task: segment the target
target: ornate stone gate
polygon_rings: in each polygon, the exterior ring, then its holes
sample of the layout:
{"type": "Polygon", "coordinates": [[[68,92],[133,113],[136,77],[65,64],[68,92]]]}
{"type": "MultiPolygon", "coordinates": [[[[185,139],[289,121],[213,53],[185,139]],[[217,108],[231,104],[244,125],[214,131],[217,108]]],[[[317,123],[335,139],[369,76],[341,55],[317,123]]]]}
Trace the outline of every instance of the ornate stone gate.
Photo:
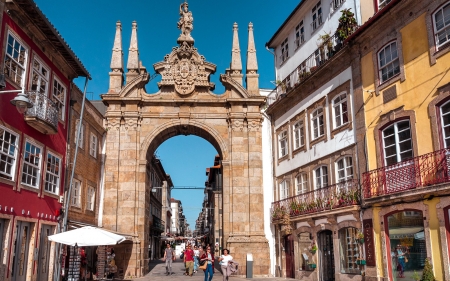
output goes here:
{"type": "Polygon", "coordinates": [[[147,272],[149,231],[150,227],[150,187],[145,184],[146,165],[159,145],[169,138],[179,135],[196,135],[210,142],[216,149],[221,157],[223,170],[222,211],[223,246],[229,248],[234,258],[241,262],[240,273],[245,274],[246,253],[252,253],[254,260],[254,275],[268,275],[270,262],[268,243],[264,234],[262,172],[261,106],[265,105],[265,98],[259,95],[256,53],[254,44],[252,23],[248,27],[248,40],[246,75],[246,88],[243,87],[243,75],[236,23],[233,28],[233,42],[230,68],[219,78],[225,89],[224,94],[213,94],[214,84],[210,82],[210,75],[215,72],[217,66],[206,61],[194,46],[194,40],[191,35],[193,24],[192,14],[185,3],[180,5],[180,20],[178,24],[181,34],[177,41],[178,45],[160,62],[154,64],[154,70],[163,77],[158,84],[159,92],[151,94],[146,92],[145,85],[150,81],[150,75],[140,61],[137,42],[137,23],[133,22],[126,74],[123,69],[121,22],[117,23],[111,66],[109,91],[101,97],[108,108],[106,114],[108,132],[106,146],[106,175],[103,216],[103,226],[108,229],[133,236],[133,241],[116,247],[116,264],[123,269],[125,275],[141,276],[147,272]]]}

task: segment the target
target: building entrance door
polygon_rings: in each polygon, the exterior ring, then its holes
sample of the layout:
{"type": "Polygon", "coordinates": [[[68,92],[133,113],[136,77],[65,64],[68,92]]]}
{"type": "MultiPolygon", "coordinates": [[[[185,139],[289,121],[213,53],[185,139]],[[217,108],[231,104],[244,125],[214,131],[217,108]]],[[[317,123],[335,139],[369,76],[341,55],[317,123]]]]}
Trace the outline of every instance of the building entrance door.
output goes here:
{"type": "Polygon", "coordinates": [[[318,248],[319,252],[320,270],[321,274],[320,275],[320,281],[335,281],[334,271],[335,271],[334,259],[333,242],[332,231],[328,230],[324,230],[318,234],[318,248]]]}
{"type": "Polygon", "coordinates": [[[48,225],[43,225],[41,226],[40,237],[39,247],[38,262],[38,270],[37,275],[38,273],[37,281],[45,281],[49,280],[49,261],[51,244],[48,239],[48,235],[52,235],[53,231],[53,227],[48,225]]]}
{"type": "Polygon", "coordinates": [[[292,235],[285,236],[285,243],[284,243],[286,259],[286,278],[295,278],[295,265],[294,246],[293,235],[291,234],[292,235]]]}
{"type": "Polygon", "coordinates": [[[11,274],[11,281],[25,281],[26,279],[28,260],[29,246],[31,231],[31,223],[21,221],[17,221],[16,226],[16,235],[14,243],[13,261],[12,265],[11,274]]]}

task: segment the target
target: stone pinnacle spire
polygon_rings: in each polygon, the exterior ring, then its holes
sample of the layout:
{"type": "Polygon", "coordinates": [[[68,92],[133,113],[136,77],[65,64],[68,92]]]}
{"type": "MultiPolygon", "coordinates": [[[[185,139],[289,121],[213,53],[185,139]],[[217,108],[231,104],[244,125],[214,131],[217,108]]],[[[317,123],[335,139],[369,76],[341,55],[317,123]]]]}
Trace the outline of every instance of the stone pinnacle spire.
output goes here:
{"type": "Polygon", "coordinates": [[[253,25],[250,21],[248,28],[248,39],[247,58],[246,73],[250,73],[250,71],[254,71],[256,73],[258,69],[257,61],[256,56],[256,52],[254,40],[253,29],[253,25]]]}
{"type": "Polygon", "coordinates": [[[232,52],[232,56],[231,61],[230,70],[235,71],[235,70],[242,71],[242,64],[241,59],[239,42],[238,33],[238,24],[234,22],[233,29],[233,35],[232,52]]]}
{"type": "Polygon", "coordinates": [[[122,36],[121,32],[122,30],[122,26],[120,21],[117,21],[116,26],[116,32],[114,41],[114,45],[112,51],[112,57],[110,67],[112,71],[118,70],[122,72],[123,72],[123,61],[122,40],[122,36]]]}
{"type": "Polygon", "coordinates": [[[128,56],[127,66],[128,72],[138,72],[139,66],[139,53],[138,49],[137,32],[137,25],[136,21],[132,21],[132,31],[130,44],[128,56]]]}
{"type": "Polygon", "coordinates": [[[258,69],[254,39],[253,30],[253,25],[250,21],[248,28],[248,44],[247,53],[246,76],[246,80],[247,92],[251,95],[260,95],[259,90],[259,74],[257,74],[258,69]]]}

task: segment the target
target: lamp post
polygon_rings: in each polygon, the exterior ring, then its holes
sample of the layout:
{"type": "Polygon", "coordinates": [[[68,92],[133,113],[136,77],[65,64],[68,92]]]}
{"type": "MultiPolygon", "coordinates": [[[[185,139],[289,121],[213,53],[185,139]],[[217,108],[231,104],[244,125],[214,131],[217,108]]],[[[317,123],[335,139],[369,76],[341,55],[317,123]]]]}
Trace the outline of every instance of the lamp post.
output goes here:
{"type": "Polygon", "coordinates": [[[12,105],[14,105],[20,114],[24,114],[28,108],[32,108],[33,107],[33,103],[29,100],[28,96],[23,89],[21,90],[8,90],[0,91],[0,94],[14,93],[18,93],[19,94],[15,96],[15,98],[10,101],[12,105]]]}

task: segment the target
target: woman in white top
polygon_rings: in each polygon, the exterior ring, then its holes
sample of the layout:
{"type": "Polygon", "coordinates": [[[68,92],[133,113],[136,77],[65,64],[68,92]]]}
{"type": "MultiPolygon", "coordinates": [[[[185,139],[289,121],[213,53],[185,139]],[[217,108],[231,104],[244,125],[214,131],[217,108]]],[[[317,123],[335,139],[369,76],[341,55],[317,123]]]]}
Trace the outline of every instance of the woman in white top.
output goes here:
{"type": "Polygon", "coordinates": [[[196,273],[199,265],[199,262],[200,252],[197,246],[194,246],[194,273],[196,273]]]}
{"type": "Polygon", "coordinates": [[[222,272],[223,276],[223,281],[227,281],[228,279],[227,273],[227,269],[229,262],[234,258],[230,255],[229,254],[229,250],[227,249],[223,249],[222,251],[222,255],[220,256],[218,260],[221,267],[222,272]]]}

